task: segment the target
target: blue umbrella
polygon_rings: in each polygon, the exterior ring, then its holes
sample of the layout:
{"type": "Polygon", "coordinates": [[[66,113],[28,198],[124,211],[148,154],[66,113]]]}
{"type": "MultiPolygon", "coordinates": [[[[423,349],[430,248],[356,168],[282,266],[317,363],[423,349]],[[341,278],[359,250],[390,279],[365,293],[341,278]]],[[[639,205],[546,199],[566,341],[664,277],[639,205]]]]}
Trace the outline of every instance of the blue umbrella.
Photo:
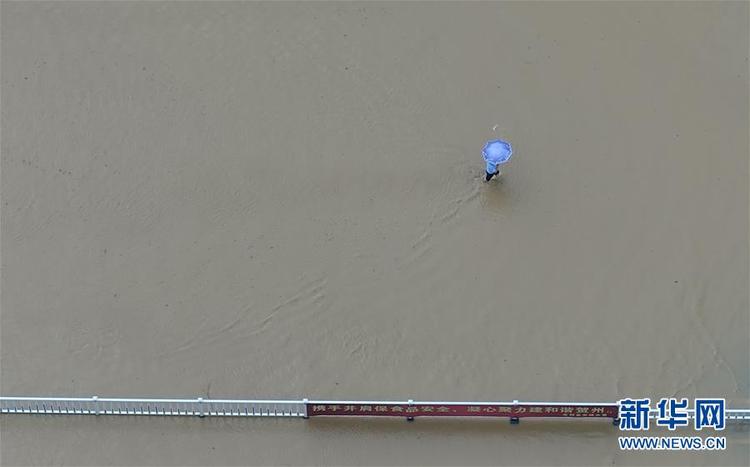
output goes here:
{"type": "Polygon", "coordinates": [[[492,140],[487,142],[483,150],[483,155],[486,162],[486,169],[487,173],[494,173],[497,169],[497,165],[505,163],[511,158],[512,150],[510,143],[499,139],[497,140],[492,140]]]}

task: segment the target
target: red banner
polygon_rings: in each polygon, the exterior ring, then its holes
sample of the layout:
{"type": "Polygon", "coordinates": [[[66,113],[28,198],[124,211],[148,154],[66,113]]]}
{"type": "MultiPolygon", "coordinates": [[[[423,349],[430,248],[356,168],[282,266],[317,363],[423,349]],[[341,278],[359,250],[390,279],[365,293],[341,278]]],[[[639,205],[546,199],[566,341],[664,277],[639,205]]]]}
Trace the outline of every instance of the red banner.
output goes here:
{"type": "Polygon", "coordinates": [[[307,403],[307,416],[365,416],[432,417],[438,416],[459,417],[504,417],[515,418],[538,417],[595,417],[618,418],[618,408],[616,404],[559,404],[525,403],[515,404],[507,403],[472,405],[465,404],[397,403],[307,403]]]}

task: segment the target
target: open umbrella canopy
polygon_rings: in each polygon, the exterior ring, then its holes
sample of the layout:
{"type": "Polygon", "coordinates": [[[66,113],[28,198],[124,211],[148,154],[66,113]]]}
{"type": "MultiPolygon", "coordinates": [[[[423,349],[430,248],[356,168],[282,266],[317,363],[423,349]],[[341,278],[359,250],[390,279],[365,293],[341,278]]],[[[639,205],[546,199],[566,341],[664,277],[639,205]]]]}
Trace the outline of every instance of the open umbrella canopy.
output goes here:
{"type": "Polygon", "coordinates": [[[483,150],[484,159],[487,163],[496,165],[506,163],[511,158],[512,150],[510,143],[499,139],[497,140],[492,140],[487,142],[483,150]]]}

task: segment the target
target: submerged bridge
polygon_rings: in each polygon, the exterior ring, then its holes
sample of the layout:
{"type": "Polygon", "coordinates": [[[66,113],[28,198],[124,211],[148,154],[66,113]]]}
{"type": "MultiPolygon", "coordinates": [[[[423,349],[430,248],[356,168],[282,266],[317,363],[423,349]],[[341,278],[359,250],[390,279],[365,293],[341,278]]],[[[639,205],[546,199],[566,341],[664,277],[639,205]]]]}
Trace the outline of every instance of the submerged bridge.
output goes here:
{"type": "MultiPolygon", "coordinates": [[[[79,415],[111,416],[122,415],[213,417],[276,417],[299,418],[343,416],[348,417],[400,417],[411,421],[418,417],[484,417],[507,418],[512,423],[518,423],[521,418],[557,418],[581,420],[608,419],[617,423],[619,416],[619,403],[583,402],[472,402],[418,401],[352,401],[330,400],[252,400],[230,399],[168,399],[102,398],[93,396],[84,398],[58,397],[0,397],[0,414],[79,415]]],[[[724,410],[726,423],[750,422],[750,409],[728,409],[724,410]]],[[[650,409],[649,418],[657,418],[658,410],[650,409]]],[[[695,415],[694,409],[687,409],[688,418],[692,420],[695,415]]]]}

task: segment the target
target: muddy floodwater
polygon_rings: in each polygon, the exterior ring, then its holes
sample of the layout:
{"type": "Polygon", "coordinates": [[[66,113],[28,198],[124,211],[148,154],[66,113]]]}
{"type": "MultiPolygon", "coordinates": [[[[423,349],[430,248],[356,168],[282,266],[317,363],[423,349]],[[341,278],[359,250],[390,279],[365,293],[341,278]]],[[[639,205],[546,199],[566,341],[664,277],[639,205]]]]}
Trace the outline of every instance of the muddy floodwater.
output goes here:
{"type": "MultiPolygon", "coordinates": [[[[2,2],[1,13],[2,184],[1,383],[2,395],[352,399],[617,401],[620,397],[726,397],[730,407],[750,407],[750,322],[748,308],[748,2],[274,2],[122,2],[2,2]],[[501,179],[485,184],[481,150],[486,140],[502,137],[513,143],[514,154],[501,179]]],[[[2,465],[749,465],[750,431],[730,426],[725,452],[679,453],[622,452],[617,445],[618,429],[605,421],[527,422],[512,427],[505,420],[199,419],[116,417],[1,416],[2,465]]]]}

